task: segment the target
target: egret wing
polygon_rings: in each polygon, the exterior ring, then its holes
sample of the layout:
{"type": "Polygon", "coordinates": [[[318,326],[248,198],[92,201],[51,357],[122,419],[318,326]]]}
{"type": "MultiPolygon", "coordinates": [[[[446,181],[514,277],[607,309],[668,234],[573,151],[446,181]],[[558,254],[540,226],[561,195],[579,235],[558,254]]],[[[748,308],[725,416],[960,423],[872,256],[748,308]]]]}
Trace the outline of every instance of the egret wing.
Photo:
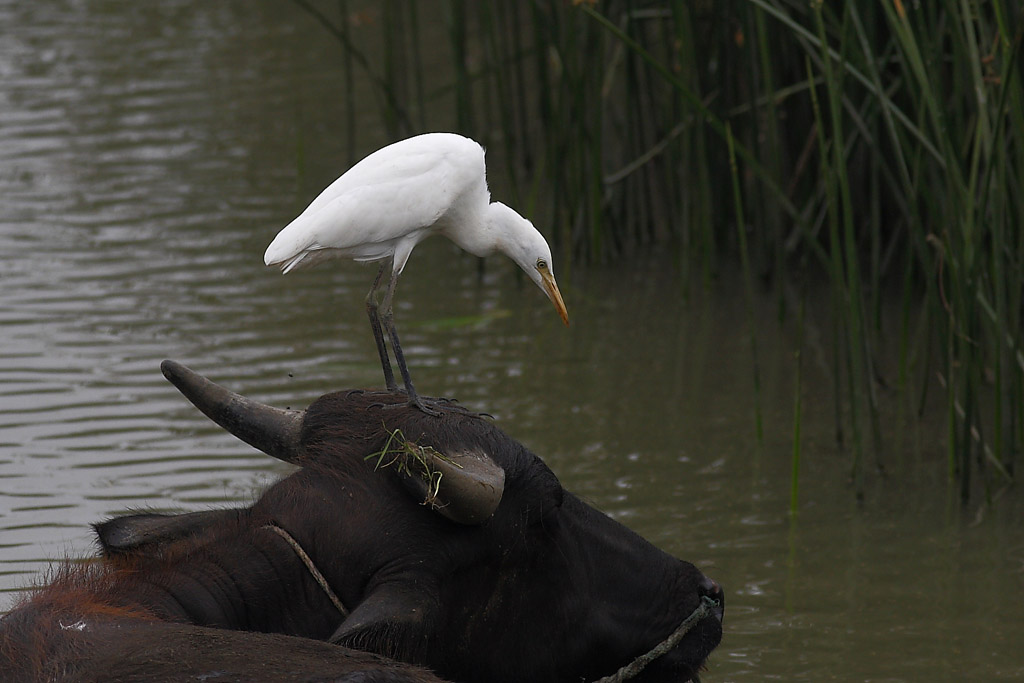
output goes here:
{"type": "Polygon", "coordinates": [[[482,148],[469,141],[474,149],[409,148],[396,154],[395,149],[401,142],[374,153],[352,168],[321,193],[304,212],[281,231],[267,250],[265,258],[267,264],[283,264],[287,270],[298,266],[311,251],[327,250],[359,260],[376,260],[391,256],[399,242],[411,239],[416,242],[430,234],[431,228],[468,195],[486,190],[482,148]]]}

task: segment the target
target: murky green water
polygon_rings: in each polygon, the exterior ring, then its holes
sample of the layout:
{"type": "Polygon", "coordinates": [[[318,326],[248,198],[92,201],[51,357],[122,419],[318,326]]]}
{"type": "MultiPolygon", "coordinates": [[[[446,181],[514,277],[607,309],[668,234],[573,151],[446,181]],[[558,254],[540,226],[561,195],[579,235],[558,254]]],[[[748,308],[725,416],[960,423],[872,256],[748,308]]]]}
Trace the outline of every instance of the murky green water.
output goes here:
{"type": "MultiPolygon", "coordinates": [[[[375,270],[347,263],[283,277],[261,265],[263,249],[279,228],[345,167],[339,49],[304,15],[288,2],[0,1],[0,592],[1,610],[53,560],[92,552],[88,523],[132,507],[191,510],[244,501],[286,469],[222,433],[198,415],[159,375],[160,359],[177,358],[240,392],[274,404],[298,406],[331,389],[380,385],[381,378],[361,302],[375,270]]],[[[475,261],[440,239],[418,247],[401,282],[396,315],[418,387],[426,394],[449,395],[495,415],[499,425],[544,457],[568,487],[671,552],[698,564],[725,586],[729,598],[724,642],[712,657],[705,680],[971,681],[1024,679],[1024,503],[1012,490],[992,508],[959,509],[942,474],[943,430],[928,420],[908,423],[895,396],[884,394],[888,477],[870,476],[865,504],[858,507],[846,480],[850,459],[834,442],[826,321],[806,331],[800,514],[788,518],[796,330],[775,324],[773,295],[766,293],[756,309],[766,438],[760,448],[755,437],[750,342],[740,290],[727,272],[709,293],[697,290],[687,303],[670,261],[662,255],[559,274],[573,323],[565,330],[545,298],[504,260],[490,260],[481,281],[475,261]]],[[[385,142],[372,106],[360,107],[360,155],[385,142]]],[[[436,111],[429,122],[440,130],[455,124],[436,111]]]]}

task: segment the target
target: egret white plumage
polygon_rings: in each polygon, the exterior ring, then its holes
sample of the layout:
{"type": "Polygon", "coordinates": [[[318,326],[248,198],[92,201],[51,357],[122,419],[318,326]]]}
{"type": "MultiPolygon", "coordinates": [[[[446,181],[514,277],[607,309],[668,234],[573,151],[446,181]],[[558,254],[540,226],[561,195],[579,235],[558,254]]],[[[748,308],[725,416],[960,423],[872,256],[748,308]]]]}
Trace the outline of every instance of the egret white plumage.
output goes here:
{"type": "Polygon", "coordinates": [[[385,345],[384,330],[388,334],[410,403],[430,413],[437,412],[422,403],[413,386],[393,321],[392,303],[397,281],[415,245],[431,235],[442,234],[469,253],[481,257],[500,251],[512,259],[549,297],[566,326],[569,318],[554,276],[550,248],[534,224],[503,204],[491,201],[485,175],[484,150],[477,142],[454,133],[428,133],[397,142],[366,156],[327,187],[298,217],[281,230],[265,252],[265,264],[280,266],[284,273],[334,258],[350,258],[357,261],[384,261],[365,301],[388,389],[394,391],[397,387],[385,345]],[[376,294],[389,261],[392,271],[384,297],[378,306],[376,294]]]}

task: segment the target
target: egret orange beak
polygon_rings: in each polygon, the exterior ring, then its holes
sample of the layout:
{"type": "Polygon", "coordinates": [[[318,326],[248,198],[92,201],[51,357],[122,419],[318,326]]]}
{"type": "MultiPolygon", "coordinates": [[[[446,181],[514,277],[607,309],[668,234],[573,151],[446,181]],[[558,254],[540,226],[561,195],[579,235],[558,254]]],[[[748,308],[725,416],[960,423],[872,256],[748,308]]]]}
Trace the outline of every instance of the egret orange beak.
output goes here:
{"type": "Polygon", "coordinates": [[[541,271],[542,285],[547,295],[554,305],[564,324],[568,326],[569,322],[567,310],[553,275],[546,271],[541,271]]]}

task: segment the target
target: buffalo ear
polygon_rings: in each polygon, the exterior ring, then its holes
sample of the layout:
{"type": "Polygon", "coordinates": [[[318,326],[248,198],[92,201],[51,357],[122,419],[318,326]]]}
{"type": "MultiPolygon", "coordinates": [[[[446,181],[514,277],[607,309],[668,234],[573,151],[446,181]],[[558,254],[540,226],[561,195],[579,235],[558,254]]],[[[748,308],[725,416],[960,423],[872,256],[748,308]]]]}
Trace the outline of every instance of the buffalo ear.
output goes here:
{"type": "Polygon", "coordinates": [[[409,493],[420,502],[452,521],[467,525],[479,525],[491,516],[497,508],[503,495],[505,471],[482,450],[476,448],[442,454],[432,449],[417,449],[418,457],[412,457],[407,450],[401,454],[400,479],[409,493]]]}
{"type": "Polygon", "coordinates": [[[425,635],[429,630],[428,626],[435,613],[436,601],[429,597],[431,590],[420,583],[411,586],[393,582],[377,587],[349,614],[330,638],[329,642],[351,648],[380,654],[403,661],[416,663],[423,661],[425,656],[425,635]]]}
{"type": "Polygon", "coordinates": [[[172,543],[199,534],[212,527],[237,521],[240,511],[236,509],[222,509],[173,515],[152,513],[140,513],[118,517],[93,525],[103,556],[110,557],[132,554],[146,556],[155,556],[172,543]]]}

